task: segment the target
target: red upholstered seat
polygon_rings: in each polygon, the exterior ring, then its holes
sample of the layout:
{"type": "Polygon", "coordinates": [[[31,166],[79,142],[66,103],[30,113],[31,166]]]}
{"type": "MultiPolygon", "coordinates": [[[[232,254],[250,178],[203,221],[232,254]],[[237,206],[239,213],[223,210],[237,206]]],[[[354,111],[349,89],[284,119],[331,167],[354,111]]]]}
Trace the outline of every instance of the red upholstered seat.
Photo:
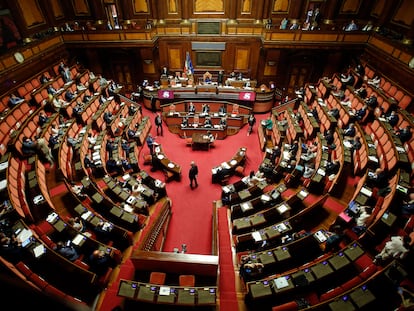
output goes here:
{"type": "Polygon", "coordinates": [[[320,296],[320,300],[321,302],[327,300],[328,300],[337,296],[343,293],[344,291],[344,289],[340,287],[335,287],[337,288],[332,289],[325,293],[320,296]]]}
{"type": "Polygon", "coordinates": [[[180,275],[179,278],[179,285],[181,286],[194,287],[195,285],[195,276],[193,275],[180,275]]]}
{"type": "Polygon", "coordinates": [[[341,285],[341,288],[345,291],[347,291],[359,285],[362,281],[362,279],[358,276],[357,276],[353,278],[341,285]]]}
{"type": "Polygon", "coordinates": [[[151,272],[150,277],[149,283],[150,282],[152,284],[162,285],[165,284],[166,273],[160,272],[151,272]]]}
{"type": "Polygon", "coordinates": [[[239,176],[244,176],[244,167],[242,166],[237,166],[235,169],[235,174],[239,176]]]}
{"type": "Polygon", "coordinates": [[[363,279],[365,280],[367,279],[374,274],[377,270],[377,266],[374,264],[372,264],[366,268],[361,272],[359,276],[363,279]]]}
{"type": "Polygon", "coordinates": [[[289,301],[291,302],[284,303],[284,304],[272,307],[272,311],[294,311],[298,310],[298,304],[294,301],[289,301]]]}
{"type": "Polygon", "coordinates": [[[144,161],[144,165],[148,165],[152,163],[152,158],[151,154],[145,154],[143,155],[144,161]]]}

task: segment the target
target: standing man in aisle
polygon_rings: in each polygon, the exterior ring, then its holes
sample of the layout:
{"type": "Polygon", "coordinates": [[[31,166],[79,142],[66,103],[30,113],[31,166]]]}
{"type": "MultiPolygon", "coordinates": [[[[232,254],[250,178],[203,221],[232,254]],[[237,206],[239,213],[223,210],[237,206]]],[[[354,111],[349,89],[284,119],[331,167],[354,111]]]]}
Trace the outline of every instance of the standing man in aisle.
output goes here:
{"type": "Polygon", "coordinates": [[[193,181],[195,185],[194,187],[198,187],[197,178],[198,172],[198,168],[194,161],[192,161],[191,164],[190,170],[189,170],[190,188],[193,189],[193,181]]]}
{"type": "Polygon", "coordinates": [[[155,154],[154,153],[154,139],[151,134],[152,133],[149,133],[147,139],[146,137],[146,142],[149,149],[151,155],[155,154]]]}
{"type": "Polygon", "coordinates": [[[163,123],[161,114],[159,113],[161,112],[157,112],[157,114],[155,118],[156,129],[157,135],[159,135],[163,136],[163,127],[162,123],[163,123]],[[160,131],[160,135],[159,133],[160,131]]]}

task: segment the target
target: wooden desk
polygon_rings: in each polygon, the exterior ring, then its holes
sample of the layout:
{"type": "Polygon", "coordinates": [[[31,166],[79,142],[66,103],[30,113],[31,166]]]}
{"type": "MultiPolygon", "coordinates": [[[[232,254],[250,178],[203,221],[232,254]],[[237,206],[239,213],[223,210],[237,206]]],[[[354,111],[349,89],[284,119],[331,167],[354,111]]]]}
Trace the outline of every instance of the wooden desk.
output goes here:
{"type": "Polygon", "coordinates": [[[159,145],[154,148],[154,155],[155,169],[160,169],[171,172],[177,180],[181,180],[181,169],[180,165],[177,164],[168,159],[164,153],[161,147],[161,145],[159,145]]]}
{"type": "Polygon", "coordinates": [[[347,257],[342,253],[339,254],[333,257],[328,260],[331,265],[335,270],[339,270],[347,266],[351,263],[347,257]]]}
{"type": "Polygon", "coordinates": [[[363,286],[359,288],[350,293],[350,297],[351,299],[356,305],[359,309],[365,306],[374,301],[375,301],[376,298],[372,293],[366,286],[363,286]]]}
{"type": "Polygon", "coordinates": [[[212,306],[216,305],[216,301],[217,287],[213,286],[213,287],[206,286],[202,287],[182,287],[163,285],[163,286],[129,280],[121,279],[117,295],[129,299],[155,304],[192,306],[200,305],[207,306],[207,305],[212,306]]]}
{"type": "Polygon", "coordinates": [[[269,281],[257,281],[259,282],[250,283],[249,286],[249,291],[252,298],[254,299],[272,296],[272,292],[269,281]]]}
{"type": "Polygon", "coordinates": [[[331,311],[352,311],[356,310],[354,306],[351,301],[347,300],[339,299],[329,303],[329,307],[331,311]]]}
{"type": "Polygon", "coordinates": [[[364,252],[360,247],[359,245],[355,243],[355,244],[352,245],[345,250],[344,251],[345,255],[352,261],[354,261],[361,256],[364,252]]]}
{"type": "Polygon", "coordinates": [[[210,146],[210,140],[206,133],[194,132],[192,135],[192,149],[195,150],[199,149],[204,150],[209,150],[210,146]]]}
{"type": "Polygon", "coordinates": [[[334,271],[327,261],[325,261],[311,267],[311,270],[315,276],[318,280],[323,278],[334,272],[334,271]]]}

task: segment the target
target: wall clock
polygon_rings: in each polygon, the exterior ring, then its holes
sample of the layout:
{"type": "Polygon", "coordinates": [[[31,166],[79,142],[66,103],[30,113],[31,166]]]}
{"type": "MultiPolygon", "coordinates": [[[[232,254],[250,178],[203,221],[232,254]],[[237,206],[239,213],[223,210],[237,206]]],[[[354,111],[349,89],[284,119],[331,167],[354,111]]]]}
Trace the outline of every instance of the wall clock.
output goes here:
{"type": "Polygon", "coordinates": [[[22,53],[18,52],[16,52],[15,54],[14,52],[14,57],[17,62],[20,63],[24,62],[24,57],[22,53]]]}
{"type": "Polygon", "coordinates": [[[414,69],[414,57],[412,58],[411,59],[408,64],[409,66],[409,68],[414,69]]]}

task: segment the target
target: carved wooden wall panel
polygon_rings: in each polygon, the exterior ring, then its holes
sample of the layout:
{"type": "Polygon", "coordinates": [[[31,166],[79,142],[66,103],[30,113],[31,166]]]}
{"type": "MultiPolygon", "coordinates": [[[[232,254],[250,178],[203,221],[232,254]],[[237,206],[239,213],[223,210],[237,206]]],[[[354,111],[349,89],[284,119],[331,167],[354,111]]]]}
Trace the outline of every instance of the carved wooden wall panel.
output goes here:
{"type": "Polygon", "coordinates": [[[184,61],[181,56],[182,54],[182,49],[178,47],[177,48],[171,47],[169,47],[168,50],[168,62],[170,65],[171,70],[173,68],[175,69],[184,67],[184,61]]]}
{"type": "Polygon", "coordinates": [[[53,13],[53,15],[57,21],[58,20],[64,18],[65,16],[60,3],[58,0],[48,0],[50,1],[50,5],[53,13]]]}
{"type": "Polygon", "coordinates": [[[414,8],[414,2],[409,0],[403,0],[394,17],[393,18],[393,22],[400,24],[404,26],[409,27],[411,26],[414,20],[414,14],[413,16],[414,8]]]}
{"type": "Polygon", "coordinates": [[[26,24],[27,28],[30,28],[45,24],[46,22],[45,18],[39,4],[37,0],[30,0],[32,1],[24,0],[17,0],[17,2],[16,2],[20,9],[22,18],[23,18],[26,24]]]}
{"type": "Polygon", "coordinates": [[[235,66],[235,70],[248,70],[249,68],[250,53],[250,49],[246,48],[236,47],[235,52],[235,62],[234,60],[235,66]]]}
{"type": "Polygon", "coordinates": [[[90,11],[88,3],[86,0],[72,0],[75,15],[80,16],[88,16],[90,15],[90,11]]]}

